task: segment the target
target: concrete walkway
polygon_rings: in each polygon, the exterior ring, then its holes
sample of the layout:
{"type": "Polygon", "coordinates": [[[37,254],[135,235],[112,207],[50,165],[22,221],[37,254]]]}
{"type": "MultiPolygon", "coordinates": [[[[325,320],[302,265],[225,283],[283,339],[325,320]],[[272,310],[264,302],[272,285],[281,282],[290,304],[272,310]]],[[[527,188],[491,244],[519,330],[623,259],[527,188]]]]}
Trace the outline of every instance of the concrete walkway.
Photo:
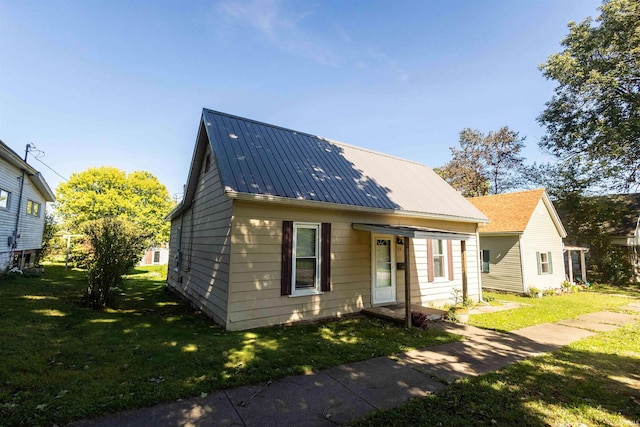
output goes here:
{"type": "Polygon", "coordinates": [[[336,367],[308,375],[288,377],[277,381],[217,392],[204,398],[194,398],[177,402],[129,411],[97,419],[78,422],[75,426],[232,426],[325,426],[345,425],[375,411],[394,407],[412,398],[422,396],[442,390],[451,382],[462,377],[490,372],[526,358],[555,350],[563,346],[602,331],[608,331],[640,320],[640,301],[626,306],[638,315],[603,312],[587,314],[574,319],[528,327],[511,333],[502,333],[446,322],[433,324],[445,331],[466,336],[463,341],[408,352],[395,357],[381,357],[336,367]]]}

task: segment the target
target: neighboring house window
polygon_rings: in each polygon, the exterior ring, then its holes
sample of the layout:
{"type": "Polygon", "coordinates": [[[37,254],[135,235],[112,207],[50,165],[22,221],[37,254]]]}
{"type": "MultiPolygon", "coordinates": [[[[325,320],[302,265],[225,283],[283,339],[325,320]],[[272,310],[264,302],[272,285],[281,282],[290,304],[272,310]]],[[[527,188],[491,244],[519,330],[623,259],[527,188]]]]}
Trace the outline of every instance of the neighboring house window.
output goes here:
{"type": "Polygon", "coordinates": [[[490,250],[481,250],[481,262],[482,270],[480,270],[484,273],[489,273],[490,271],[490,250]]]}
{"type": "Polygon", "coordinates": [[[315,294],[321,292],[330,291],[330,245],[331,225],[327,223],[295,223],[291,221],[283,221],[282,261],[281,294],[294,296],[315,294]]]}
{"type": "Polygon", "coordinates": [[[160,251],[154,251],[153,259],[153,263],[156,264],[160,263],[160,251]]]}
{"type": "Polygon", "coordinates": [[[441,280],[445,279],[452,280],[454,279],[454,271],[452,251],[452,240],[428,239],[427,244],[428,270],[428,281],[431,282],[435,281],[436,279],[441,280]]]}
{"type": "Polygon", "coordinates": [[[40,216],[40,207],[41,207],[40,203],[35,202],[31,200],[27,201],[26,211],[27,215],[38,217],[40,216]]]}
{"type": "Polygon", "coordinates": [[[552,257],[551,252],[537,252],[537,258],[538,274],[552,274],[553,272],[552,261],[552,257]]]}
{"type": "Polygon", "coordinates": [[[1,189],[0,190],[0,208],[5,208],[6,210],[9,206],[10,195],[11,193],[5,190],[1,189]]]}

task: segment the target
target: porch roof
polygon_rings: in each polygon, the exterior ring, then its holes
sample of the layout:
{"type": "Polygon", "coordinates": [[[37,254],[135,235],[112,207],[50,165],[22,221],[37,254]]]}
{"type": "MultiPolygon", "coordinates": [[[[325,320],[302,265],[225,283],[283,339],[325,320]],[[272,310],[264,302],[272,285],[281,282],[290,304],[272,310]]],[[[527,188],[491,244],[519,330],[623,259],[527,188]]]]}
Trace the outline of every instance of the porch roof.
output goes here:
{"type": "Polygon", "coordinates": [[[353,223],[352,227],[357,230],[367,231],[384,234],[413,238],[424,239],[465,240],[467,240],[475,235],[446,230],[442,230],[411,226],[401,225],[369,224],[363,223],[353,223]]]}

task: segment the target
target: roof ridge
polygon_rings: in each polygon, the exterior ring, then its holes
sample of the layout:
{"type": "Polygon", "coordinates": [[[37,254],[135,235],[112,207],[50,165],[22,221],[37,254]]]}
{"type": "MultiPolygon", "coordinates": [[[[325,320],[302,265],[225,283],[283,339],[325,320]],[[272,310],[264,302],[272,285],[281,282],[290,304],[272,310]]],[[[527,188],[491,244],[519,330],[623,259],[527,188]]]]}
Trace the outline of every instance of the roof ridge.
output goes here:
{"type": "Polygon", "coordinates": [[[401,161],[414,164],[416,165],[429,167],[429,166],[419,162],[407,159],[370,149],[346,143],[329,138],[300,131],[264,122],[214,110],[203,107],[203,111],[231,118],[264,126],[285,131],[307,136],[324,141],[358,150],[401,161]]]}
{"type": "Polygon", "coordinates": [[[538,192],[545,192],[546,188],[542,187],[534,189],[519,191],[515,191],[507,193],[494,194],[482,196],[468,197],[466,198],[470,200],[476,199],[480,199],[494,197],[503,196],[516,195],[525,193],[538,192]]]}

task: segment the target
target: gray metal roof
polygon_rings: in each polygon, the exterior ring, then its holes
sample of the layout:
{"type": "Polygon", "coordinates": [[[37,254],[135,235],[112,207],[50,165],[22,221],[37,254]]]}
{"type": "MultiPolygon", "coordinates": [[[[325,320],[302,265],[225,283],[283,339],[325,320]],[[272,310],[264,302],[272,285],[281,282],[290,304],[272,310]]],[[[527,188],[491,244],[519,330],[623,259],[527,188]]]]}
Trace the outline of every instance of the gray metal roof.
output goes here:
{"type": "Polygon", "coordinates": [[[279,198],[328,203],[366,208],[454,217],[486,221],[486,217],[428,167],[418,163],[319,137],[210,110],[204,108],[202,120],[219,168],[225,191],[229,196],[240,195],[270,196],[279,198]]]}

